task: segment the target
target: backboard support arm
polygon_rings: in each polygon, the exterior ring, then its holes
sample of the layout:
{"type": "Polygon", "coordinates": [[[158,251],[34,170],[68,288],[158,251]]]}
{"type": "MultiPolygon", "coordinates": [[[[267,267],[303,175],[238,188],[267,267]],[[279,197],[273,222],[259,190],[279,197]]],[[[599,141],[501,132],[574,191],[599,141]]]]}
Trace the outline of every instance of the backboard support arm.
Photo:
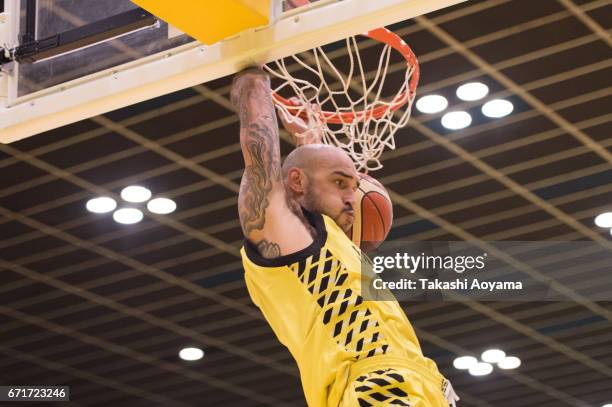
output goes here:
{"type": "Polygon", "coordinates": [[[27,43],[31,42],[36,41],[36,37],[37,11],[37,0],[27,0],[26,5],[26,11],[25,20],[26,22],[25,31],[21,41],[23,43],[27,43]]]}
{"type": "MultiPolygon", "coordinates": [[[[135,9],[89,24],[79,27],[39,40],[35,40],[35,22],[30,21],[31,15],[36,13],[35,5],[37,0],[28,0],[28,4],[26,16],[27,24],[22,44],[11,51],[12,60],[22,63],[32,63],[71,52],[139,30],[154,25],[158,22],[157,18],[148,12],[140,8],[135,9]],[[35,6],[30,6],[32,1],[35,6]],[[31,40],[26,42],[26,38],[31,40]]],[[[0,61],[0,63],[12,61],[4,61],[0,61]]]]}

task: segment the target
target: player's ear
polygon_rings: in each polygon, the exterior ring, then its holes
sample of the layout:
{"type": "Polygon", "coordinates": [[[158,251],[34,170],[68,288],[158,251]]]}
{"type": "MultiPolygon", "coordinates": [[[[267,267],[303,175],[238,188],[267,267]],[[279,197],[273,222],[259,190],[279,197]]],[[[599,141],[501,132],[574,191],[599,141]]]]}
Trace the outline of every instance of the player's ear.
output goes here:
{"type": "Polygon", "coordinates": [[[304,193],[305,187],[304,182],[305,184],[305,175],[301,169],[295,167],[288,170],[287,179],[286,181],[289,188],[295,193],[304,193]]]}

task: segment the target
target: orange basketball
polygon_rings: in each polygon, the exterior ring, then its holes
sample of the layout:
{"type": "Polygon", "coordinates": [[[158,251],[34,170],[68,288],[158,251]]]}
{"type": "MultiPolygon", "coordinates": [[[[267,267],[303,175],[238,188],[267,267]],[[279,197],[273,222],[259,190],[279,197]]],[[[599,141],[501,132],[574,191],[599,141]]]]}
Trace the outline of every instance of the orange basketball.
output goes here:
{"type": "Polygon", "coordinates": [[[365,174],[360,174],[360,185],[355,198],[355,220],[351,230],[348,234],[352,241],[364,251],[370,251],[376,249],[386,238],[391,228],[393,217],[393,212],[392,203],[386,190],[382,184],[370,176],[365,174]]]}

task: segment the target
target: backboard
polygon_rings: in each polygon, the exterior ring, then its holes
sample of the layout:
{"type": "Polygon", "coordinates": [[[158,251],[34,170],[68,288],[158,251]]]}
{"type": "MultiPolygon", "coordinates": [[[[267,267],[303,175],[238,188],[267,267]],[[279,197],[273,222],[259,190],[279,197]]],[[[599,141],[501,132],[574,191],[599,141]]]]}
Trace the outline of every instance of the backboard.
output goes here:
{"type": "Polygon", "coordinates": [[[291,10],[278,0],[272,10],[279,10],[271,24],[249,30],[211,45],[204,45],[170,26],[128,0],[99,0],[88,2],[69,0],[4,0],[5,9],[0,14],[1,71],[0,76],[0,142],[8,143],[77,121],[231,74],[251,64],[272,61],[382,26],[394,23],[459,3],[465,0],[322,0],[291,10]]]}

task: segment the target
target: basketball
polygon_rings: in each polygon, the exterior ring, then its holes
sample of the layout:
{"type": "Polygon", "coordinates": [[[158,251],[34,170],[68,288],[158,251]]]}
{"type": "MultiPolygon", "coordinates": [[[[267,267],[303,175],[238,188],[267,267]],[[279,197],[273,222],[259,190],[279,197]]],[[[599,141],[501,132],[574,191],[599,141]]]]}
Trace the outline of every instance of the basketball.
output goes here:
{"type": "Polygon", "coordinates": [[[380,182],[368,175],[364,174],[360,174],[360,185],[356,193],[355,202],[355,220],[351,230],[349,232],[349,236],[354,243],[366,252],[376,249],[386,238],[391,228],[393,217],[393,212],[392,203],[386,190],[380,182]]]}

